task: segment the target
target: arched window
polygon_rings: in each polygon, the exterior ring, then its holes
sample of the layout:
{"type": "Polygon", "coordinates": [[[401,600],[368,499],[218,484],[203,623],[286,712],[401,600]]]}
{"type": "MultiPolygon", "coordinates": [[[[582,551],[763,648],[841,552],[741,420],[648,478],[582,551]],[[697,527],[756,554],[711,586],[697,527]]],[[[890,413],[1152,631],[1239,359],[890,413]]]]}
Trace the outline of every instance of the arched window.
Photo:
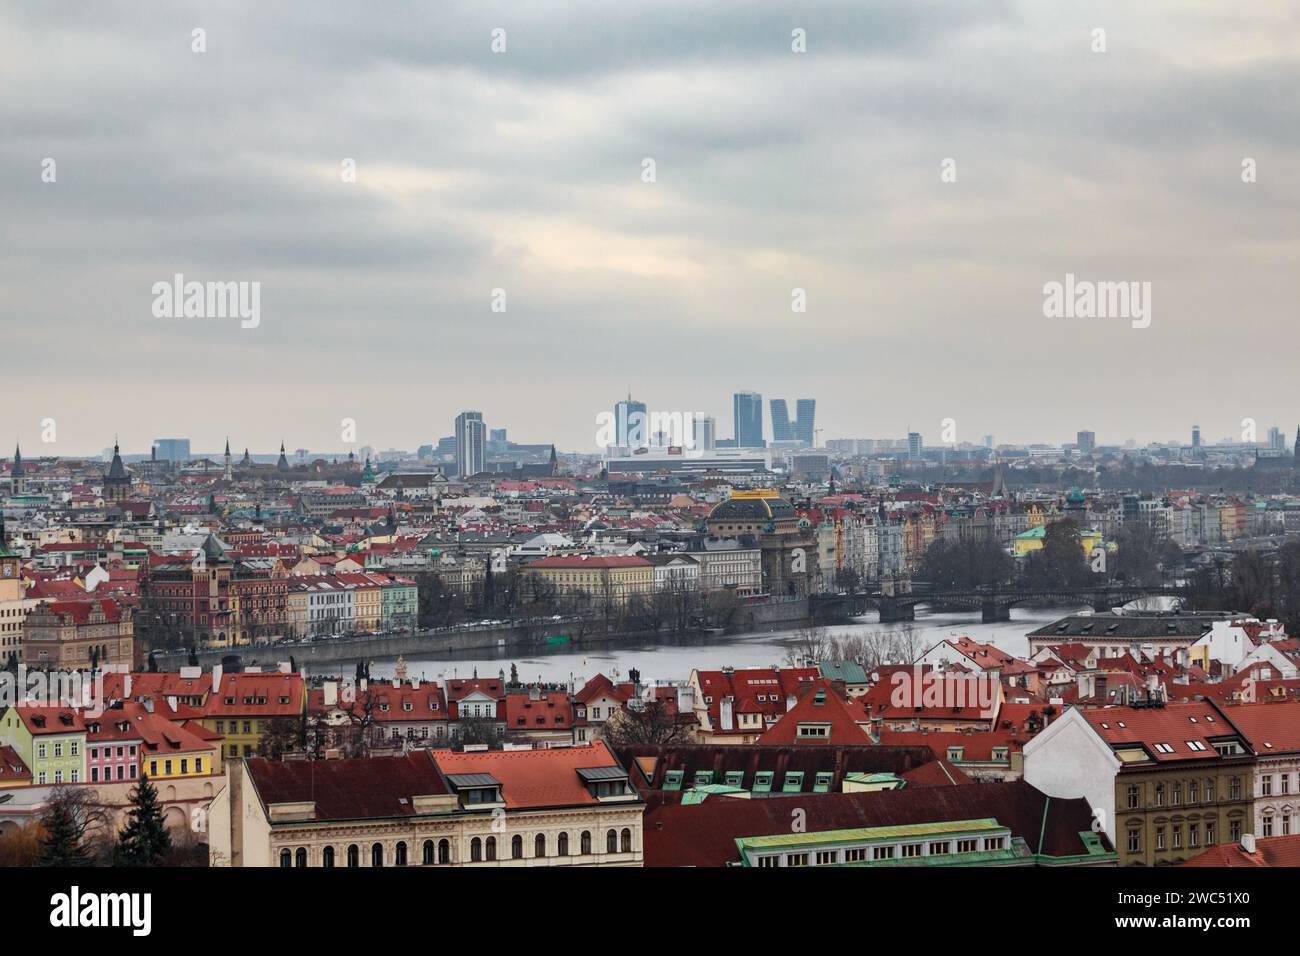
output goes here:
{"type": "Polygon", "coordinates": [[[615,853],[618,849],[618,833],[613,829],[607,830],[606,843],[606,853],[615,853]]]}
{"type": "Polygon", "coordinates": [[[355,844],[351,844],[347,850],[347,868],[355,868],[359,867],[359,847],[355,844]]]}
{"type": "Polygon", "coordinates": [[[435,861],[435,847],[432,840],[427,840],[423,842],[422,851],[422,865],[432,865],[435,861]]]}
{"type": "Polygon", "coordinates": [[[301,847],[296,850],[295,857],[295,866],[299,868],[306,868],[308,864],[308,857],[306,848],[301,847]]]}
{"type": "Polygon", "coordinates": [[[486,859],[489,861],[495,861],[497,858],[497,842],[495,836],[489,836],[486,840],[486,859]]]}
{"type": "Polygon", "coordinates": [[[383,854],[383,846],[379,843],[373,843],[371,851],[371,867],[382,867],[384,863],[383,854]]]}
{"type": "Polygon", "coordinates": [[[544,834],[538,833],[535,839],[535,857],[542,858],[546,857],[547,852],[546,838],[544,834]]]}
{"type": "Polygon", "coordinates": [[[632,846],[632,833],[630,829],[624,828],[621,832],[621,852],[626,853],[631,853],[633,849],[632,846]]]}
{"type": "Polygon", "coordinates": [[[395,866],[406,866],[408,861],[407,858],[407,845],[404,841],[400,841],[396,844],[395,851],[395,866]]]}
{"type": "Polygon", "coordinates": [[[523,859],[523,843],[521,835],[516,835],[512,838],[511,845],[511,859],[523,859]]]}
{"type": "Polygon", "coordinates": [[[325,868],[334,868],[335,864],[335,849],[331,846],[325,846],[322,852],[322,866],[325,868]]]}
{"type": "Polygon", "coordinates": [[[287,848],[285,848],[280,851],[280,866],[283,868],[291,868],[292,862],[291,851],[287,848]]]}
{"type": "Polygon", "coordinates": [[[448,840],[442,838],[438,845],[438,863],[443,864],[450,863],[450,844],[448,840]]]}
{"type": "Polygon", "coordinates": [[[480,838],[476,837],[471,840],[471,850],[470,854],[471,862],[480,862],[482,859],[482,842],[480,838]]]}
{"type": "Polygon", "coordinates": [[[580,839],[580,853],[583,855],[590,855],[592,852],[592,836],[590,831],[582,831],[580,839]]]}
{"type": "Polygon", "coordinates": [[[563,832],[558,836],[557,847],[558,856],[569,856],[569,840],[567,832],[563,832]]]}

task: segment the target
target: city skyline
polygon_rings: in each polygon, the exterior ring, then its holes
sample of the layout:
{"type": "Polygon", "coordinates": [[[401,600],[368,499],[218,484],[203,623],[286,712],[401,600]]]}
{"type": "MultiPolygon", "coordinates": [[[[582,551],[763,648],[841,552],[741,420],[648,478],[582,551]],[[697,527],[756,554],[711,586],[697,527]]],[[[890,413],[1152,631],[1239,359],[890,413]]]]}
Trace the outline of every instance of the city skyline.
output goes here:
{"type": "Polygon", "coordinates": [[[112,430],[131,448],[176,431],[219,437],[244,420],[249,447],[275,447],[282,433],[322,447],[346,416],[364,424],[358,439],[385,448],[427,428],[425,409],[474,407],[528,439],[586,448],[593,415],[632,381],[651,406],[708,410],[722,421],[731,389],[816,397],[824,437],[933,431],[954,417],[959,440],[1025,440],[1087,428],[1103,435],[1164,442],[1197,420],[1211,437],[1291,405],[1286,342],[1300,194],[1293,102],[1300,24],[1264,2],[1216,9],[1101,3],[1082,11],[938,3],[874,10],[839,2],[739,18],[735,4],[590,4],[545,12],[489,3],[448,13],[380,19],[360,10],[322,12],[304,43],[288,13],[250,3],[199,11],[110,3],[74,6],[96,42],[63,41],[67,9],[20,3],[0,12],[0,45],[13,81],[0,90],[0,187],[11,254],[0,265],[11,405],[4,424],[34,447],[43,418],[58,422],[60,451],[98,449],[112,430]],[[1152,284],[1152,322],[1044,318],[1044,285],[1071,278],[1152,284]],[[260,282],[260,322],[154,317],[152,287],[179,274],[201,282],[260,282]],[[1253,344],[1251,373],[1229,389],[1183,387],[1186,368],[1215,369],[1225,335],[1253,344]],[[179,416],[160,395],[203,396],[179,416]],[[504,53],[490,50],[495,27],[510,37],[504,53]],[[806,53],[790,49],[793,29],[806,32],[806,53]],[[190,50],[195,27],[206,30],[205,52],[190,50]],[[1094,51],[1096,28],[1106,28],[1106,52],[1094,51]],[[561,348],[571,375],[552,374],[561,348]]]}

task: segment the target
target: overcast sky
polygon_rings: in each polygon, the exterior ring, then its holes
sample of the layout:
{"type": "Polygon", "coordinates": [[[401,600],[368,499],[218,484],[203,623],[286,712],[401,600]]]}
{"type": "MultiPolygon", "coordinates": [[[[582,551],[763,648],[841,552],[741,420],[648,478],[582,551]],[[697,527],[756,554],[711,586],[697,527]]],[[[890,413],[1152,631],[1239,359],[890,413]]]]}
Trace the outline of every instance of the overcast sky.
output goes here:
{"type": "Polygon", "coordinates": [[[7,390],[0,435],[18,434],[28,455],[96,453],[120,433],[124,450],[144,454],[155,437],[191,437],[197,451],[221,447],[342,449],[340,419],[356,418],[360,444],[411,449],[450,433],[457,411],[474,408],[516,440],[594,450],[597,416],[628,390],[655,410],[712,412],[730,437],[732,391],[757,390],[767,399],[815,396],[822,438],[900,436],[910,427],[937,444],[942,418],[954,417],[959,441],[1066,441],[1087,427],[1103,442],[1185,439],[1198,421],[1208,442],[1238,434],[1244,416],[1291,431],[1300,420],[1296,365],[1300,222],[1300,7],[1263,0],[1086,3],[655,0],[426,3],[9,3],[0,8],[0,343],[7,390]],[[236,319],[155,318],[152,285],[178,273],[188,280],[261,282],[260,326],[245,330],[236,319]],[[1070,273],[1087,280],[1151,282],[1151,321],[1044,318],[1043,286],[1070,273]],[[57,443],[40,445],[43,418],[57,421],[57,443]],[[791,312],[792,289],[806,289],[807,312],[791,312]],[[806,30],[806,54],[791,51],[793,29],[806,30]],[[1244,158],[1256,160],[1257,182],[1242,183],[1244,158]],[[492,312],[492,289],[506,290],[506,312],[492,312]],[[505,29],[506,52],[491,51],[493,28],[505,29]],[[194,28],[206,30],[206,53],[192,52],[194,28]],[[356,159],[356,182],[342,182],[344,159],[356,159]],[[956,183],[940,180],[946,158],[955,159],[956,183]],[[55,159],[56,181],[42,182],[44,159],[55,159]],[[655,160],[655,182],[643,182],[643,159],[655,160]]]}

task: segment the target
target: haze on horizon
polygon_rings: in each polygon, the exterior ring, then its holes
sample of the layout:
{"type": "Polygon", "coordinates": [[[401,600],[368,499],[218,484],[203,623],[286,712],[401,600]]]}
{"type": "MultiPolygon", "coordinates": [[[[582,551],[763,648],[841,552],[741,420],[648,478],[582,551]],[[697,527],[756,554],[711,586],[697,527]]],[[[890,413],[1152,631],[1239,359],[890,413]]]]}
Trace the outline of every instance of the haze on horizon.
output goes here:
{"type": "Polygon", "coordinates": [[[155,437],[190,437],[196,451],[219,449],[342,449],[340,419],[356,419],[359,445],[413,449],[450,433],[457,412],[474,408],[516,440],[594,452],[595,417],[630,391],[653,409],[708,412],[730,437],[732,392],[753,389],[768,399],[815,397],[822,438],[901,437],[909,427],[937,444],[942,418],[956,418],[958,441],[1068,441],[1087,428],[1104,444],[1185,439],[1196,422],[1208,443],[1236,434],[1245,416],[1293,435],[1300,413],[1293,382],[1297,267],[1300,257],[1300,10],[1258,0],[1230,4],[969,2],[715,2],[331,4],[298,9],[255,3],[11,2],[0,9],[0,340],[8,393],[0,440],[21,439],[25,454],[96,454],[119,434],[124,452],[144,454],[155,437]],[[1066,277],[1152,283],[1153,321],[1044,318],[1043,285],[1066,277]],[[179,273],[191,280],[261,282],[261,321],[154,318],[152,286],[179,273]],[[57,421],[58,442],[40,443],[44,418],[57,421]],[[793,288],[806,289],[807,313],[791,313],[793,288]],[[807,53],[791,52],[791,30],[806,30],[807,53]],[[507,311],[491,311],[492,289],[506,289],[507,311]],[[506,30],[507,52],[491,52],[493,29],[506,30]],[[206,30],[206,53],[191,52],[193,29],[206,30]],[[1106,53],[1093,53],[1093,29],[1106,30],[1106,53]],[[1255,160],[1257,182],[1242,182],[1243,159],[1255,160]],[[42,182],[44,159],[56,160],[56,182],[42,182]],[[940,164],[952,158],[958,179],[943,183],[940,164]],[[356,159],[356,182],[339,176],[346,158],[356,159]],[[655,182],[642,182],[643,159],[655,160],[655,182]]]}

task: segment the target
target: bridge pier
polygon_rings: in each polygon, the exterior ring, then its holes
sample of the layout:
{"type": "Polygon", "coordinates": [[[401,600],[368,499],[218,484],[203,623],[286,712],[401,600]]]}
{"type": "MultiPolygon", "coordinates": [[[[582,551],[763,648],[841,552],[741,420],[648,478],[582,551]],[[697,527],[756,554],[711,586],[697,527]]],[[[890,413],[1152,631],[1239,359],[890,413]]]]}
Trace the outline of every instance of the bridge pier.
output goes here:
{"type": "Polygon", "coordinates": [[[1010,620],[1010,605],[1001,605],[991,601],[987,601],[982,604],[981,610],[982,618],[982,623],[994,623],[1010,620]]]}
{"type": "Polygon", "coordinates": [[[893,598],[887,598],[880,601],[879,605],[880,623],[889,623],[915,621],[915,604],[904,604],[893,598]]]}

